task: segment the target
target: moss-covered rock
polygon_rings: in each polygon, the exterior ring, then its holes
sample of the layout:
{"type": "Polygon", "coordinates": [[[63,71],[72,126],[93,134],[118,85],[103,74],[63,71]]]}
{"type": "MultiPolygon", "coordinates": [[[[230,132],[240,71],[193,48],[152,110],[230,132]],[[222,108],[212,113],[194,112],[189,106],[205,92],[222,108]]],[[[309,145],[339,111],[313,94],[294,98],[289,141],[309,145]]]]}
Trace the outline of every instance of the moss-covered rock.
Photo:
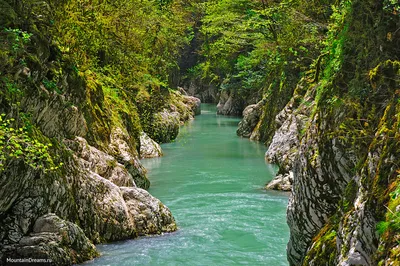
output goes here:
{"type": "MultiPolygon", "coordinates": [[[[13,123],[7,126],[7,130],[22,132],[19,136],[23,136],[17,144],[24,149],[36,149],[31,153],[38,155],[30,160],[20,151],[3,152],[12,146],[1,145],[0,164],[0,261],[4,262],[6,258],[26,258],[51,259],[54,265],[69,265],[91,259],[99,255],[92,244],[103,242],[134,238],[140,235],[157,234],[176,230],[176,224],[168,208],[141,188],[147,189],[151,183],[146,176],[146,171],[139,161],[140,135],[142,128],[139,111],[135,104],[134,89],[122,90],[119,73],[99,70],[98,65],[80,61],[75,56],[62,42],[64,31],[57,26],[68,26],[61,21],[64,17],[58,12],[63,3],[52,1],[25,1],[0,1],[0,44],[0,114],[13,123]]],[[[182,120],[190,118],[196,101],[177,96],[174,105],[183,104],[185,115],[175,118],[172,129],[178,128],[182,120]]],[[[2,135],[2,144],[7,143],[12,137],[2,135]]],[[[166,105],[171,103],[171,98],[167,98],[166,105]]],[[[66,39],[77,41],[78,37],[66,39]]],[[[178,114],[181,108],[175,107],[178,114]]]]}
{"type": "Polygon", "coordinates": [[[314,237],[312,246],[308,251],[303,263],[304,266],[321,265],[337,265],[336,262],[337,251],[336,244],[336,233],[337,235],[335,228],[329,223],[323,227],[318,234],[318,235],[314,237]]]}
{"type": "Polygon", "coordinates": [[[331,55],[325,66],[324,77],[316,89],[315,106],[300,143],[299,152],[294,164],[294,182],[288,208],[288,222],[290,229],[290,241],[288,245],[288,259],[291,265],[377,265],[385,260],[397,261],[395,238],[388,238],[377,233],[378,221],[385,220],[390,192],[398,181],[399,159],[399,133],[398,129],[399,97],[399,64],[394,55],[399,52],[398,45],[386,33],[396,31],[399,25],[395,21],[395,13],[387,11],[380,1],[353,1],[344,3],[335,18],[340,17],[341,28],[332,28],[335,33],[332,38],[331,55]],[[367,21],[362,20],[365,13],[375,14],[367,21]],[[375,50],[380,44],[381,50],[375,50]]]}
{"type": "Polygon", "coordinates": [[[200,103],[200,99],[190,96],[183,95],[179,92],[170,90],[168,93],[166,102],[164,102],[164,106],[159,110],[151,115],[151,127],[148,127],[146,132],[149,136],[152,139],[159,143],[165,143],[169,142],[173,140],[178,136],[179,132],[179,127],[189,120],[193,119],[195,115],[199,113],[200,103]]]}

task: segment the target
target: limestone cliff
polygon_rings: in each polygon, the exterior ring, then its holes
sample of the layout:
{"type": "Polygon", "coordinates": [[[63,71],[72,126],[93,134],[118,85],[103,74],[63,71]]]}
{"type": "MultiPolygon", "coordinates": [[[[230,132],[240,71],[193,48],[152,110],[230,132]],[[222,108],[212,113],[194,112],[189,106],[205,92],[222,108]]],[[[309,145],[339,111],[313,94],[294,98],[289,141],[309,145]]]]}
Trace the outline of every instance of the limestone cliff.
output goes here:
{"type": "Polygon", "coordinates": [[[280,165],[280,174],[291,174],[292,186],[287,213],[287,219],[290,229],[290,239],[287,250],[289,265],[399,265],[399,221],[399,180],[400,164],[399,135],[400,39],[398,5],[388,1],[356,1],[341,1],[334,12],[326,39],[327,46],[317,60],[314,76],[301,81],[296,89],[292,98],[275,118],[274,123],[265,124],[265,120],[278,105],[271,100],[266,103],[259,123],[250,135],[262,136],[269,146],[266,157],[269,161],[280,165]]]}
{"type": "Polygon", "coordinates": [[[146,191],[150,184],[146,176],[146,171],[139,161],[139,156],[147,157],[148,145],[157,146],[150,138],[140,138],[148,128],[148,134],[166,129],[163,123],[168,123],[167,133],[162,136],[162,141],[169,141],[177,136],[181,124],[198,113],[200,103],[198,99],[184,96],[169,90],[159,92],[159,86],[154,87],[155,92],[144,99],[125,90],[115,88],[115,80],[92,68],[78,69],[76,61],[66,55],[65,48],[55,41],[57,34],[52,27],[56,22],[50,7],[51,1],[0,1],[0,101],[0,265],[9,260],[29,258],[41,261],[52,260],[51,265],[70,265],[94,258],[99,255],[93,244],[173,231],[177,229],[174,218],[168,208],[146,191]],[[162,120],[145,129],[144,118],[155,121],[158,115],[171,117],[169,121],[162,120]],[[139,103],[154,100],[158,101],[157,109],[151,111],[139,103]]]}
{"type": "Polygon", "coordinates": [[[399,96],[398,92],[400,72],[399,56],[398,14],[387,9],[382,2],[370,1],[355,1],[343,3],[341,12],[343,27],[338,38],[339,50],[331,51],[326,73],[329,83],[320,83],[317,88],[316,105],[299,146],[293,169],[294,175],[293,189],[288,208],[288,223],[292,232],[288,246],[288,258],[291,265],[378,265],[395,265],[399,263],[397,238],[399,234],[394,206],[388,211],[389,194],[393,196],[399,181],[399,133],[398,128],[399,96]],[[340,69],[336,72],[329,72],[333,64],[338,64],[334,57],[339,58],[340,69]],[[378,230],[379,224],[390,217],[394,215],[383,230],[378,230]],[[374,15],[370,20],[361,22],[366,11],[374,15]],[[369,50],[368,61],[362,61],[359,56],[369,50]]]}

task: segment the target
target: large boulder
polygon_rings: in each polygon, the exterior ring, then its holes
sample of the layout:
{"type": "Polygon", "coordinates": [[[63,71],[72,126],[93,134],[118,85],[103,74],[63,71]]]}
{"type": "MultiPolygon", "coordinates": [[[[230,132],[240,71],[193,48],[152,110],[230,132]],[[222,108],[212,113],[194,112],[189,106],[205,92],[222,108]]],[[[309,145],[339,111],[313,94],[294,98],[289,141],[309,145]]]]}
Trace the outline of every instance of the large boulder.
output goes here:
{"type": "Polygon", "coordinates": [[[174,91],[170,90],[168,97],[168,104],[156,113],[152,114],[152,118],[151,127],[145,128],[145,133],[152,139],[158,143],[165,143],[170,142],[178,136],[179,132],[179,127],[188,121],[194,119],[194,116],[200,114],[201,110],[201,102],[198,98],[190,96],[184,95],[179,91],[174,91]]]}
{"type": "Polygon", "coordinates": [[[194,115],[200,115],[201,113],[201,101],[199,98],[191,96],[184,95],[183,97],[183,101],[186,105],[190,106],[189,107],[192,111],[194,115]]]}
{"type": "Polygon", "coordinates": [[[90,239],[97,243],[107,241],[112,241],[131,238],[144,234],[151,234],[171,231],[176,230],[176,224],[170,212],[167,207],[159,208],[153,207],[157,205],[161,206],[161,202],[142,189],[135,187],[119,187],[109,181],[94,173],[90,173],[85,180],[81,180],[80,187],[80,192],[76,193],[76,198],[80,223],[83,228],[90,239]],[[138,196],[133,200],[125,194],[128,193],[135,195],[146,195],[140,197],[138,196]],[[163,221],[159,219],[154,217],[163,217],[163,221]],[[143,222],[138,223],[139,219],[143,222]]]}
{"type": "Polygon", "coordinates": [[[138,188],[121,187],[121,192],[127,206],[129,215],[131,216],[135,224],[138,235],[159,234],[163,232],[172,232],[177,229],[175,221],[171,214],[170,210],[157,199],[152,196],[145,190],[138,188]]]}
{"type": "Polygon", "coordinates": [[[130,145],[131,139],[130,135],[125,131],[118,127],[112,129],[110,137],[111,142],[110,143],[109,148],[111,152],[118,162],[124,166],[133,178],[136,185],[141,188],[148,189],[150,185],[150,182],[146,175],[147,171],[139,161],[139,155],[135,148],[130,145]]]}
{"type": "Polygon", "coordinates": [[[90,260],[99,255],[95,247],[85,235],[82,229],[75,224],[68,221],[63,220],[53,213],[49,213],[38,218],[33,227],[33,231],[28,235],[23,237],[19,242],[15,250],[5,251],[6,262],[19,262],[24,263],[24,259],[28,259],[32,262],[41,263],[47,265],[68,265],[80,263],[90,260]]]}
{"type": "Polygon", "coordinates": [[[153,140],[144,132],[142,132],[140,136],[140,158],[148,158],[161,157],[163,154],[162,150],[159,144],[153,140]]]}
{"type": "Polygon", "coordinates": [[[179,132],[179,127],[187,121],[192,120],[194,116],[200,113],[200,99],[190,96],[183,95],[178,91],[171,91],[169,97],[170,95],[170,104],[165,108],[158,112],[153,115],[153,119],[152,128],[151,132],[146,132],[150,137],[152,139],[159,143],[164,143],[169,142],[173,140],[178,136],[179,132]]]}
{"type": "Polygon", "coordinates": [[[289,173],[281,174],[278,175],[271,181],[266,185],[266,189],[278,190],[285,191],[290,191],[292,187],[293,179],[293,172],[290,171],[289,173]]]}
{"type": "Polygon", "coordinates": [[[243,112],[243,119],[239,122],[237,132],[236,132],[238,136],[244,137],[249,139],[254,129],[257,125],[259,121],[260,117],[262,113],[262,108],[265,103],[264,100],[262,100],[256,104],[253,104],[246,107],[243,112]]]}
{"type": "Polygon", "coordinates": [[[153,127],[153,132],[147,132],[150,136],[154,140],[159,143],[166,143],[171,141],[177,137],[179,133],[180,119],[180,115],[178,111],[171,111],[167,109],[164,109],[160,112],[154,114],[153,127]]]}
{"type": "MultiPolygon", "coordinates": [[[[169,210],[158,200],[140,188],[134,187],[120,187],[104,177],[110,178],[109,171],[103,171],[108,167],[111,172],[121,166],[107,166],[108,157],[91,147],[87,147],[86,150],[94,153],[85,156],[86,160],[75,155],[71,158],[65,160],[65,168],[63,175],[54,174],[45,174],[39,171],[31,170],[22,163],[15,162],[7,170],[0,174],[0,182],[4,188],[14,188],[7,191],[1,189],[0,231],[1,243],[0,258],[12,257],[29,258],[31,253],[37,250],[41,250],[40,257],[57,259],[65,256],[66,260],[56,264],[64,265],[73,261],[74,252],[82,252],[82,258],[75,258],[77,261],[89,259],[84,253],[90,248],[85,244],[74,244],[73,240],[62,247],[64,251],[57,251],[59,246],[64,244],[65,242],[59,243],[57,234],[66,235],[71,231],[76,232],[75,226],[68,223],[68,228],[58,233],[50,234],[34,229],[44,227],[34,224],[58,224],[57,220],[51,218],[52,222],[37,222],[40,217],[50,212],[54,212],[63,220],[76,222],[83,231],[77,233],[80,242],[85,243],[84,235],[93,243],[97,243],[134,238],[139,235],[154,234],[176,230],[176,224],[169,210]],[[25,253],[18,253],[22,246],[28,246],[25,253]]],[[[129,177],[129,173],[124,171],[125,175],[129,177]]],[[[74,238],[72,234],[67,237],[74,238]]]]}

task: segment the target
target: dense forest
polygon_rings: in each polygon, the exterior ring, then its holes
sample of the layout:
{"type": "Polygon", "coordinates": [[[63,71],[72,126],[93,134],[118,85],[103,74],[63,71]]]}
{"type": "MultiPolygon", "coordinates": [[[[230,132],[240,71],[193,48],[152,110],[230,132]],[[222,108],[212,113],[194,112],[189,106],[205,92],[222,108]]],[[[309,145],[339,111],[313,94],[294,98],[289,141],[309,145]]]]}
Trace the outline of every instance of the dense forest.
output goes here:
{"type": "Polygon", "coordinates": [[[280,166],[275,182],[291,191],[287,213],[290,236],[286,254],[290,265],[398,265],[400,260],[400,4],[395,0],[330,0],[316,1],[294,0],[197,0],[193,1],[181,0],[59,0],[0,0],[0,258],[3,263],[9,258],[51,259],[54,265],[69,265],[86,261],[99,255],[94,244],[174,231],[178,228],[169,209],[146,191],[151,184],[139,159],[162,155],[158,144],[173,141],[179,133],[179,127],[199,113],[200,101],[217,104],[218,113],[224,115],[244,115],[236,134],[266,144],[266,161],[280,166]]]}

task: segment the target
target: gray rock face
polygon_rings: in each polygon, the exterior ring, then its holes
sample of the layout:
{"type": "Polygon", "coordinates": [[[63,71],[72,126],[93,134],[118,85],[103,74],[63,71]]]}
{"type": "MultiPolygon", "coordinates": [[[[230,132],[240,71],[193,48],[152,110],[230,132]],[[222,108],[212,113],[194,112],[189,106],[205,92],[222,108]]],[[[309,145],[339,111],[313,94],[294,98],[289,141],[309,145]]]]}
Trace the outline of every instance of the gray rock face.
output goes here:
{"type": "Polygon", "coordinates": [[[41,127],[48,137],[55,137],[60,138],[75,136],[85,136],[88,130],[86,122],[81,111],[78,107],[69,105],[64,95],[59,95],[55,92],[49,93],[42,85],[41,87],[43,91],[41,97],[34,97],[24,98],[22,104],[27,113],[33,113],[33,119],[37,125],[41,127]]]}
{"type": "MultiPolygon", "coordinates": [[[[15,161],[4,171],[0,173],[0,183],[1,187],[0,192],[0,244],[0,259],[1,261],[3,251],[16,248],[14,248],[22,238],[30,233],[35,222],[39,217],[49,212],[54,212],[53,210],[58,207],[57,214],[61,217],[65,217],[69,216],[73,219],[76,218],[71,211],[74,205],[69,195],[68,183],[73,181],[74,177],[70,174],[66,174],[63,181],[59,175],[57,178],[28,167],[21,161],[15,161]]],[[[67,159],[64,164],[69,164],[67,159]]]]}
{"type": "Polygon", "coordinates": [[[188,94],[200,99],[202,101],[200,102],[209,103],[214,103],[218,101],[218,89],[215,85],[209,84],[204,84],[204,82],[197,80],[191,80],[184,85],[184,89],[187,93],[188,94]]]}
{"type": "MultiPolygon", "coordinates": [[[[292,193],[290,197],[287,212],[287,219],[290,229],[290,238],[287,249],[290,265],[301,265],[307,250],[311,247],[312,239],[322,227],[326,224],[328,220],[335,212],[347,184],[352,178],[352,173],[348,170],[354,168],[356,160],[354,153],[347,149],[347,145],[335,138],[331,140],[322,139],[321,131],[327,128],[327,121],[317,126],[317,121],[320,121],[319,116],[316,115],[308,128],[300,146],[298,155],[295,160],[293,170],[294,175],[292,193]]],[[[338,114],[339,117],[344,114],[338,114]]]]}
{"type": "Polygon", "coordinates": [[[267,162],[279,165],[279,170],[278,174],[265,188],[279,190],[279,188],[284,188],[284,190],[290,190],[291,184],[293,178],[289,178],[289,176],[293,176],[292,170],[294,161],[297,155],[298,149],[300,143],[299,128],[302,128],[299,124],[299,119],[294,115],[290,115],[288,119],[283,122],[282,126],[278,129],[274,135],[272,142],[269,147],[265,155],[265,158],[267,162]]]}
{"type": "Polygon", "coordinates": [[[286,191],[290,191],[292,187],[293,179],[293,172],[290,171],[289,173],[285,174],[281,174],[277,175],[274,179],[267,184],[266,188],[268,189],[286,191]]]}
{"type": "Polygon", "coordinates": [[[262,111],[262,107],[264,103],[265,102],[261,101],[259,103],[247,106],[244,110],[242,116],[243,114],[243,119],[239,122],[237,132],[236,132],[238,136],[244,137],[249,139],[254,129],[259,121],[262,111]]]}
{"type": "Polygon", "coordinates": [[[115,184],[119,186],[136,186],[132,176],[124,166],[118,162],[115,158],[110,155],[99,150],[89,145],[85,139],[80,137],[76,137],[74,141],[66,140],[65,142],[70,148],[74,150],[83,169],[86,169],[103,177],[109,180],[115,184]]]}
{"type": "Polygon", "coordinates": [[[238,116],[242,114],[242,111],[244,107],[244,105],[243,101],[238,98],[240,97],[235,97],[233,93],[229,93],[225,91],[222,91],[220,95],[219,101],[217,105],[217,114],[238,116]]]}
{"type": "Polygon", "coordinates": [[[95,258],[93,257],[100,256],[95,247],[85,235],[81,228],[71,222],[63,220],[54,214],[50,213],[40,217],[36,221],[34,225],[33,230],[28,236],[24,236],[19,242],[15,251],[9,253],[5,250],[5,257],[10,259],[29,258],[44,262],[43,264],[50,265],[69,265],[83,262],[95,258]]]}
{"type": "MultiPolygon", "coordinates": [[[[301,133],[304,129],[309,117],[310,111],[312,105],[307,105],[303,104],[295,105],[296,99],[301,96],[295,96],[276,117],[275,121],[278,128],[275,132],[271,142],[265,155],[266,162],[279,165],[279,170],[277,176],[265,187],[269,189],[284,190],[289,190],[293,181],[293,173],[294,161],[298,155],[299,147],[300,147],[301,133]]],[[[305,96],[305,100],[308,102],[313,102],[313,93],[310,93],[305,96]]]]}
{"type": "MultiPolygon", "coordinates": [[[[338,265],[342,266],[361,265],[365,266],[384,265],[396,265],[396,258],[392,254],[393,247],[399,247],[396,243],[387,244],[388,239],[377,233],[377,223],[385,219],[382,213],[389,212],[384,210],[387,205],[387,194],[398,181],[399,176],[397,172],[399,159],[398,138],[398,117],[398,103],[392,102],[383,103],[378,99],[372,99],[381,109],[368,118],[368,123],[377,123],[372,127],[364,123],[362,132],[347,128],[355,114],[361,113],[361,103],[356,110],[353,103],[339,105],[336,109],[329,106],[318,110],[309,122],[293,162],[293,185],[287,211],[287,219],[290,229],[290,239],[287,249],[289,265],[338,265]],[[388,138],[389,133],[397,136],[393,138],[388,138]],[[325,242],[328,234],[330,243],[325,242]]],[[[396,235],[393,239],[398,239],[398,234],[395,230],[390,233],[396,235]]],[[[393,92],[376,92],[380,95],[393,92]]]]}
{"type": "Polygon", "coordinates": [[[188,96],[184,95],[183,98],[185,104],[187,104],[192,111],[194,115],[200,115],[201,113],[201,101],[199,98],[191,96],[188,96]]]}
{"type": "Polygon", "coordinates": [[[148,158],[161,157],[163,154],[162,150],[159,144],[153,140],[144,132],[142,132],[140,136],[140,157],[143,158],[148,158]]]}
{"type": "Polygon", "coordinates": [[[132,177],[136,185],[141,188],[148,189],[150,185],[150,182],[146,176],[146,169],[142,165],[139,160],[139,155],[136,150],[129,145],[130,137],[125,131],[118,127],[115,127],[111,132],[110,139],[111,141],[109,147],[113,155],[119,163],[123,165],[128,171],[132,177]]]}
{"type": "Polygon", "coordinates": [[[265,155],[265,159],[270,163],[276,163],[280,165],[280,168],[288,172],[292,167],[294,159],[295,159],[300,142],[299,129],[301,129],[300,120],[294,115],[290,115],[287,120],[284,121],[281,127],[277,130],[269,147],[265,155]]]}
{"type": "MultiPolygon", "coordinates": [[[[370,197],[374,188],[364,180],[372,180],[378,176],[382,165],[382,151],[385,150],[385,143],[391,142],[383,135],[376,135],[376,144],[371,146],[366,161],[365,165],[361,171],[353,179],[356,192],[351,206],[354,207],[347,214],[346,219],[342,219],[339,225],[337,237],[338,259],[338,265],[342,266],[359,265],[376,265],[376,259],[370,254],[374,254],[378,249],[378,245],[382,244],[382,250],[385,244],[379,242],[379,236],[377,230],[377,224],[379,221],[376,216],[376,212],[375,208],[380,208],[379,204],[376,204],[377,196],[370,197]]],[[[391,152],[393,151],[388,151],[384,168],[388,167],[393,173],[397,167],[393,165],[389,167],[391,163],[400,159],[391,152]]],[[[396,265],[396,262],[391,262],[387,257],[385,260],[386,265],[396,265]]]]}

